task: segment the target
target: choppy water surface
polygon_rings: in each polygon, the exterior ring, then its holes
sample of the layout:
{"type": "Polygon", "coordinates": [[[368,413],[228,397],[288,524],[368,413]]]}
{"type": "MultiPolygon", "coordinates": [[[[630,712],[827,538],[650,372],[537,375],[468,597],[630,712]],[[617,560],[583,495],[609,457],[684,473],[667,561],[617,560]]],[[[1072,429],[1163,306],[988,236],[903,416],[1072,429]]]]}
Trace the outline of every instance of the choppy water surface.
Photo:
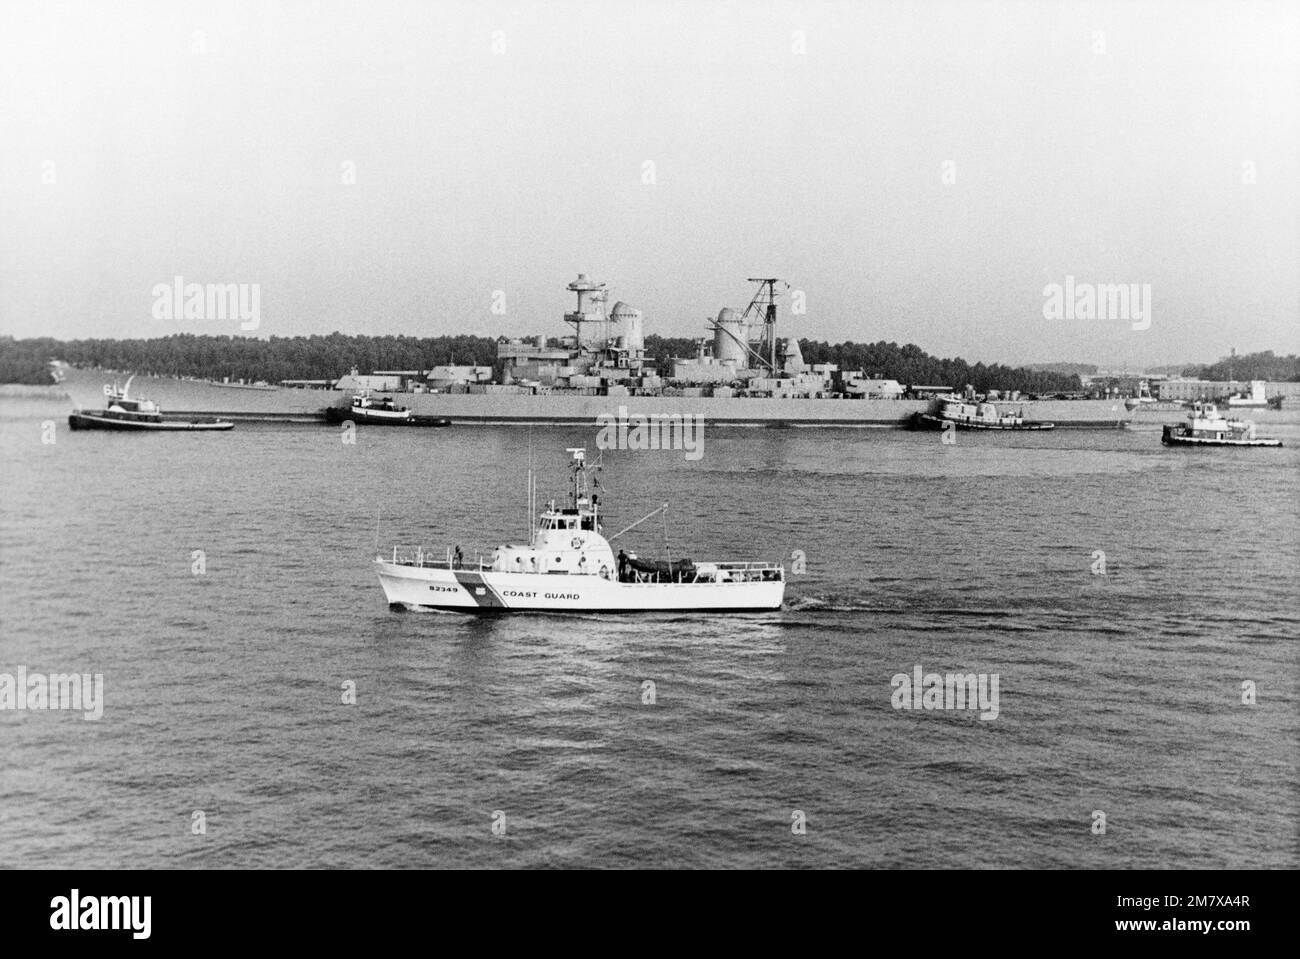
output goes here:
{"type": "MultiPolygon", "coordinates": [[[[490,546],[524,536],[528,428],[361,429],[352,447],[331,427],[239,426],[232,434],[144,436],[68,432],[59,406],[12,399],[0,405],[3,496],[0,535],[0,670],[103,673],[106,690],[102,721],[72,713],[0,711],[0,860],[54,866],[826,866],[909,867],[1296,866],[1297,842],[1300,426],[1269,427],[1289,444],[1280,450],[1163,450],[1157,430],[967,437],[945,447],[937,435],[875,430],[709,430],[700,462],[665,452],[604,454],[608,532],[670,502],[668,540],[676,557],[778,559],[806,553],[807,573],[790,577],[785,611],[745,617],[523,617],[491,620],[389,611],[372,570],[377,508],[382,543],[490,546]],[[999,674],[999,716],[893,708],[891,676],[923,670],[999,674]],[[207,835],[191,835],[193,811],[205,811],[207,835]],[[58,421],[55,444],[40,442],[45,419],[58,421]],[[1257,704],[1242,705],[1243,681],[1257,683],[1257,704]],[[791,834],[793,811],[806,814],[806,835],[791,834]],[[357,705],[342,704],[344,682],[356,683],[357,705]],[[506,836],[492,835],[494,812],[505,813],[506,836]],[[1094,810],[1106,813],[1106,834],[1093,834],[1094,810]]],[[[531,430],[543,495],[563,495],[567,446],[594,445],[596,429],[531,430]]],[[[660,550],[666,533],[657,520],[625,538],[645,556],[660,550]]]]}

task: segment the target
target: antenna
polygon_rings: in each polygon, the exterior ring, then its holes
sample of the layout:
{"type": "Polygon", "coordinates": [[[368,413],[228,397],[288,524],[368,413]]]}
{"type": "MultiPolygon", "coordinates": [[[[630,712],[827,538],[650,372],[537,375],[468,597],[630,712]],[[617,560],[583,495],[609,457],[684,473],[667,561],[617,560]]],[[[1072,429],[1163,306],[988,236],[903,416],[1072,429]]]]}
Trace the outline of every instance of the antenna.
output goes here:
{"type": "Polygon", "coordinates": [[[573,487],[571,495],[573,509],[579,509],[586,498],[587,491],[587,482],[585,460],[585,447],[581,448],[566,448],[566,452],[572,453],[572,467],[573,473],[572,477],[573,487]]]}
{"type": "Polygon", "coordinates": [[[777,295],[776,284],[782,281],[778,278],[748,278],[748,282],[754,282],[760,284],[743,315],[743,319],[748,320],[752,311],[757,316],[761,313],[763,325],[762,344],[760,349],[767,353],[767,357],[761,357],[773,373],[777,372],[776,357],[776,328],[777,316],[776,299],[777,295]]]}

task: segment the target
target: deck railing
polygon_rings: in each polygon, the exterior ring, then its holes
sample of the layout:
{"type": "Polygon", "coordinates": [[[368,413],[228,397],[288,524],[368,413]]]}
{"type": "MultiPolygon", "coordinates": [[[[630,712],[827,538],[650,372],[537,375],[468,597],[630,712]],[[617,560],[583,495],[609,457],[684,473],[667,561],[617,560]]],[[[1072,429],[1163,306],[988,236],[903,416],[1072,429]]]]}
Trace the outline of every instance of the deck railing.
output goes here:
{"type": "MultiPolygon", "coordinates": [[[[461,562],[456,564],[454,549],[419,546],[393,546],[391,564],[423,568],[446,569],[517,574],[536,574],[538,570],[494,569],[490,558],[479,552],[472,557],[462,552],[461,562]]],[[[770,580],[784,580],[784,569],[780,563],[760,561],[729,562],[694,561],[695,576],[681,582],[694,582],[704,569],[727,574],[727,582],[746,582],[770,580]]]]}
{"type": "Polygon", "coordinates": [[[477,553],[473,558],[463,553],[460,564],[456,565],[454,550],[450,548],[438,548],[419,546],[405,547],[394,545],[391,560],[392,564],[425,568],[460,569],[483,572],[492,570],[491,562],[486,561],[483,553],[477,553]]]}

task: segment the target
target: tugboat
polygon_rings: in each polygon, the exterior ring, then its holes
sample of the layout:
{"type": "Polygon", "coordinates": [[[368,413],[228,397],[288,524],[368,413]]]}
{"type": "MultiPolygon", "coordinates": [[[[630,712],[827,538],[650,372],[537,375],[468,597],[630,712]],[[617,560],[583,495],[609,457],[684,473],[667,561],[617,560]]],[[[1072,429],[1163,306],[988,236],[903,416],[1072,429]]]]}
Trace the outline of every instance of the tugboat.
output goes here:
{"type": "Polygon", "coordinates": [[[1225,401],[1230,408],[1263,408],[1269,405],[1266,389],[1267,385],[1266,381],[1255,380],[1250,382],[1250,389],[1249,393],[1243,391],[1230,395],[1225,401]]]}
{"type": "Polygon", "coordinates": [[[1160,400],[1151,394],[1148,380],[1139,380],[1137,395],[1126,398],[1123,403],[1127,411],[1131,411],[1142,408],[1160,409],[1160,400]]]}
{"type": "Polygon", "coordinates": [[[349,407],[331,407],[326,410],[327,419],[331,422],[342,422],[348,420],[358,423],[382,425],[407,425],[411,422],[413,414],[409,408],[398,406],[391,397],[372,398],[368,390],[362,390],[353,396],[349,407]]]}
{"type": "Polygon", "coordinates": [[[1187,418],[1188,422],[1184,424],[1164,425],[1161,442],[1166,445],[1195,446],[1229,446],[1282,447],[1282,442],[1277,439],[1258,437],[1255,431],[1255,424],[1250,421],[1225,418],[1212,403],[1196,403],[1187,418]]]}
{"type": "Polygon", "coordinates": [[[374,425],[440,427],[451,426],[451,419],[416,415],[409,408],[398,406],[391,397],[372,398],[368,391],[363,390],[354,395],[348,407],[330,407],[325,410],[326,420],[334,424],[349,421],[374,425]]]}
{"type": "Polygon", "coordinates": [[[428,608],[478,614],[529,612],[633,613],[675,611],[740,612],[776,610],[782,606],[785,585],[784,568],[780,564],[761,562],[695,562],[689,559],[645,561],[623,551],[615,557],[611,541],[667,507],[660,508],[610,538],[603,535],[600,495],[591,492],[584,448],[571,448],[572,486],[567,507],[558,508],[553,500],[541,514],[527,544],[498,546],[489,558],[466,563],[458,547],[443,554],[394,547],[391,557],[376,556],[375,563],[380,582],[391,607],[428,608]]]}
{"type": "Polygon", "coordinates": [[[164,420],[158,407],[153,401],[132,399],[127,396],[132,376],[120,390],[116,385],[104,385],[104,392],[107,397],[106,408],[102,410],[74,410],[69,417],[69,424],[72,430],[90,429],[128,431],[223,431],[232,429],[235,423],[218,419],[196,420],[164,420]]]}
{"type": "Polygon", "coordinates": [[[1055,423],[1043,421],[1026,421],[1021,413],[1009,414],[1000,414],[993,403],[969,401],[956,395],[936,397],[929,411],[915,414],[915,426],[926,429],[945,429],[950,423],[959,429],[1006,431],[1038,431],[1054,429],[1055,423]]]}

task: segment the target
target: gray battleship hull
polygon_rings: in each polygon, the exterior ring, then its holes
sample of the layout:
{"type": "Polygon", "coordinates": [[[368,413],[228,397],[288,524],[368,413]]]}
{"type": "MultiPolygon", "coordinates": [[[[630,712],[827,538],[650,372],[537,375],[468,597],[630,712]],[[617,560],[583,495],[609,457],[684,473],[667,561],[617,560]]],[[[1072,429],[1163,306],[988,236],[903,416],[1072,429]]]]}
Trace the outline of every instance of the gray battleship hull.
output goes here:
{"type": "MultiPolygon", "coordinates": [[[[700,416],[711,426],[756,426],[896,428],[907,427],[915,414],[927,411],[930,404],[922,400],[742,398],[662,396],[604,396],[558,393],[539,395],[503,393],[402,393],[397,396],[416,416],[449,420],[453,424],[544,424],[595,425],[600,417],[620,417],[620,409],[630,416],[700,416]]],[[[349,406],[353,394],[347,391],[235,385],[168,377],[137,375],[132,384],[133,394],[156,402],[169,414],[251,420],[323,420],[327,408],[349,406]]],[[[1052,421],[1060,428],[1116,428],[1125,426],[1133,416],[1121,400],[1025,401],[1010,403],[1027,418],[1052,421]]],[[[60,364],[54,375],[76,404],[91,406],[102,401],[104,383],[123,382],[130,373],[78,369],[60,364]]]]}

